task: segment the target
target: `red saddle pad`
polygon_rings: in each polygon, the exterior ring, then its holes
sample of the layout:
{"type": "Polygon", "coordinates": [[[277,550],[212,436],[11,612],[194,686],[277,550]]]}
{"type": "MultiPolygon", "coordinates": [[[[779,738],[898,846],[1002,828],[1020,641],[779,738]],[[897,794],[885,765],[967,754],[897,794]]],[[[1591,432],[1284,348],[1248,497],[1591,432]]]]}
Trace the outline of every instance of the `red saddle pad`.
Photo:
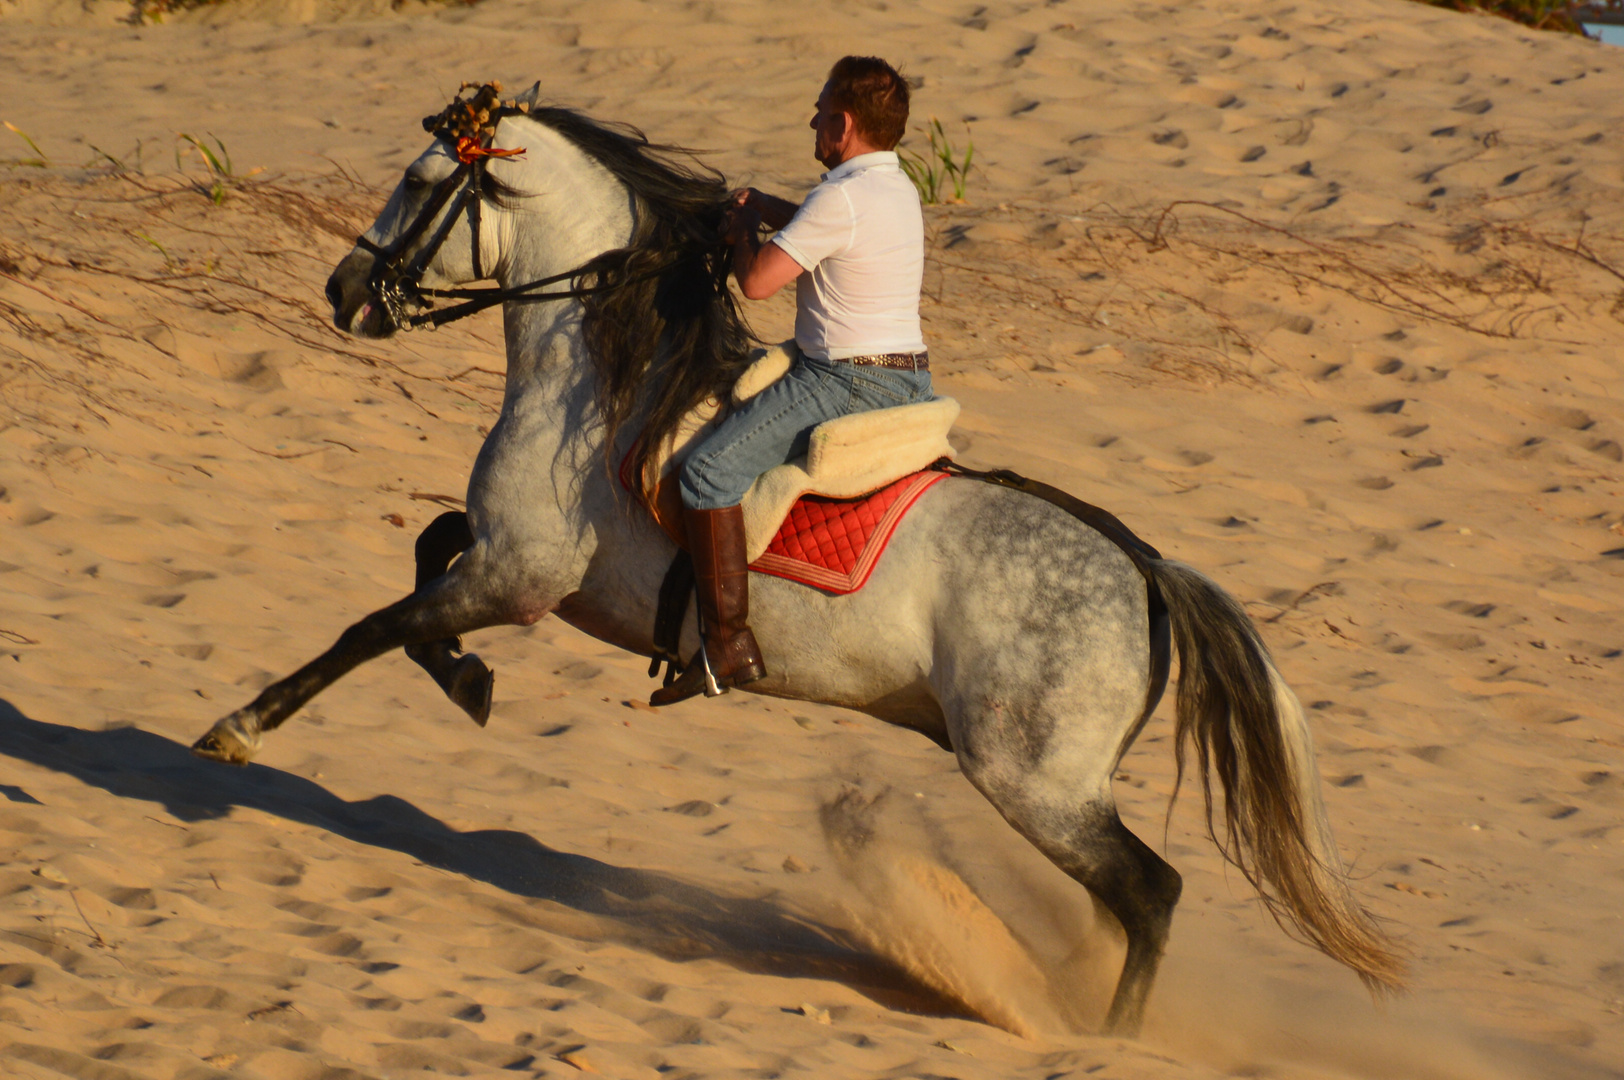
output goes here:
{"type": "Polygon", "coordinates": [[[869,495],[853,499],[835,499],[812,495],[803,496],[795,503],[765,553],[750,565],[750,569],[840,594],[852,593],[863,587],[904,515],[927,489],[948,477],[945,472],[926,470],[905,477],[869,495]]]}

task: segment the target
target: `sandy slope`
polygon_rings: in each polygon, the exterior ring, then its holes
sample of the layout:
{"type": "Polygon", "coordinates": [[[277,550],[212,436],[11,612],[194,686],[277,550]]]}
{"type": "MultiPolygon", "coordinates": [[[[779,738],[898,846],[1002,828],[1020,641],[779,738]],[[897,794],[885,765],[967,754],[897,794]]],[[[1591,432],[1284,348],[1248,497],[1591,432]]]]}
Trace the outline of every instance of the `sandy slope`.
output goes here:
{"type": "MultiPolygon", "coordinates": [[[[0,174],[0,883],[0,1054],[16,1076],[333,1078],[418,1072],[718,1076],[1598,1076],[1624,1070],[1624,725],[1619,696],[1624,409],[1621,52],[1405,3],[776,5],[489,2],[473,9],[310,22],[329,10],[278,4],[133,29],[108,5],[8,4],[0,26],[1,116],[33,135],[57,167],[0,174]],[[194,763],[183,747],[219,715],[409,586],[412,536],[456,497],[502,389],[495,320],[375,347],[326,330],[319,284],[422,139],[417,123],[463,78],[497,76],[716,153],[728,175],[797,192],[816,179],[801,123],[824,63],[848,49],[880,50],[923,78],[916,113],[971,125],[980,162],[969,205],[935,210],[926,313],[943,389],[961,399],[964,460],[1018,467],[1111,508],[1165,552],[1208,570],[1248,604],[1315,719],[1330,810],[1367,899],[1415,951],[1415,994],[1376,1010],[1344,971],[1278,933],[1219,862],[1187,800],[1166,831],[1165,848],[1187,880],[1173,945],[1142,1043],[1088,1037],[1119,954],[1077,888],[1017,841],[932,745],[859,716],[744,697],[653,715],[640,662],[550,622],[473,638],[498,675],[496,716],[479,731],[401,656],[372,663],[317,700],[243,773],[194,763]],[[219,136],[246,179],[217,207],[170,171],[176,132],[219,136]],[[97,147],[131,170],[81,169],[97,147]]],[[[1124,813],[1156,844],[1173,772],[1161,716],[1122,767],[1124,813]]],[[[778,301],[756,309],[761,333],[782,336],[790,312],[778,301]]]]}

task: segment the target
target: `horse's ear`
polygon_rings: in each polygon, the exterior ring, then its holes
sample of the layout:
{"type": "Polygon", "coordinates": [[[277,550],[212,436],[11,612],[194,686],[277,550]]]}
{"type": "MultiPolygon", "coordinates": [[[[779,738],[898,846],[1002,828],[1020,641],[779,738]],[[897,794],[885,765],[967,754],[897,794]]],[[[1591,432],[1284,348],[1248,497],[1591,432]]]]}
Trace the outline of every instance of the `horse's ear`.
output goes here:
{"type": "Polygon", "coordinates": [[[516,103],[521,103],[532,109],[537,106],[540,93],[540,83],[538,81],[515,98],[516,103]]]}

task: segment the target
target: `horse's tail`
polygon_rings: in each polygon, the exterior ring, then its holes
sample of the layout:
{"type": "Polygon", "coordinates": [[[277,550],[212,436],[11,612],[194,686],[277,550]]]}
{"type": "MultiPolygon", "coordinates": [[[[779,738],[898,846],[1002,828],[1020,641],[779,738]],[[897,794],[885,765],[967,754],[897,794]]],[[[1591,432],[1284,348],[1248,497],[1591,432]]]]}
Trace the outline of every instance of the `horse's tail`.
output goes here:
{"type": "Polygon", "coordinates": [[[1322,803],[1310,732],[1300,702],[1281,677],[1247,613],[1233,597],[1195,569],[1171,560],[1147,560],[1146,565],[1164,597],[1180,662],[1176,710],[1175,749],[1179,781],[1183,779],[1186,749],[1193,743],[1204,798],[1207,831],[1222,852],[1250,881],[1284,929],[1297,931],[1327,955],[1351,967],[1373,992],[1401,990],[1404,964],[1394,943],[1374,922],[1351,893],[1322,803]],[[1223,836],[1214,827],[1212,776],[1215,772],[1224,792],[1223,836]]]}

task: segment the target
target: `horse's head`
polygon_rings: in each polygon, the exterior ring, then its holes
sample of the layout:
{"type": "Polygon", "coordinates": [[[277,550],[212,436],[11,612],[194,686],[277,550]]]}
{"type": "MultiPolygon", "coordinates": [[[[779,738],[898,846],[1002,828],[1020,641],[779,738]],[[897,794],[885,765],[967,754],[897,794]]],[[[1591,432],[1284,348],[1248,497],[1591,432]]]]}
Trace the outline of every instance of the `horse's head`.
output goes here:
{"type": "Polygon", "coordinates": [[[328,279],[326,291],[338,329],[368,337],[387,337],[424,319],[435,294],[491,278],[505,285],[516,274],[530,280],[573,267],[630,239],[631,215],[627,192],[574,145],[547,126],[529,120],[540,84],[514,99],[501,100],[499,84],[487,84],[423,123],[437,138],[407,169],[382,212],[328,279]],[[520,222],[525,217],[550,220],[520,222]]]}
{"type": "Polygon", "coordinates": [[[706,397],[724,397],[747,365],[752,337],[727,286],[732,251],[718,232],[729,203],[725,179],[715,171],[695,166],[688,150],[652,143],[636,128],[601,123],[566,107],[537,104],[538,86],[506,103],[493,83],[424,122],[439,138],[409,168],[378,219],[333,273],[326,288],[339,329],[376,338],[428,321],[439,323],[461,307],[518,302],[559,313],[537,327],[544,338],[563,326],[580,330],[558,337],[593,380],[609,447],[623,423],[642,411],[637,466],[706,397]],[[457,295],[457,285],[494,278],[499,291],[457,295]],[[432,300],[459,301],[428,312],[432,300]]]}

